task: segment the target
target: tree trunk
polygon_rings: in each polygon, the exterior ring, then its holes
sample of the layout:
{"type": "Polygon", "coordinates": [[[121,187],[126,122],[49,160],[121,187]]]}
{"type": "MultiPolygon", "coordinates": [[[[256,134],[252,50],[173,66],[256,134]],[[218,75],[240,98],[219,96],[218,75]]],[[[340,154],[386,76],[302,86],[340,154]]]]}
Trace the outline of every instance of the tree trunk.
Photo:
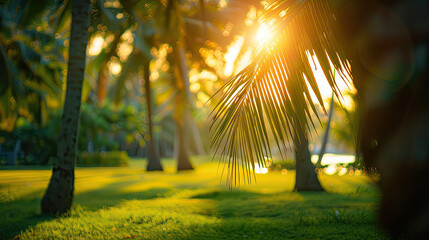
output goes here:
{"type": "Polygon", "coordinates": [[[17,165],[18,160],[19,156],[19,152],[21,151],[21,145],[22,141],[21,139],[17,139],[15,143],[14,149],[12,153],[7,157],[6,165],[12,166],[17,165]]]}
{"type": "Polygon", "coordinates": [[[188,121],[189,115],[189,111],[190,110],[186,109],[182,119],[175,120],[176,124],[176,131],[178,143],[177,156],[178,163],[177,168],[178,171],[185,170],[192,170],[193,168],[189,158],[188,147],[188,138],[186,132],[187,134],[187,126],[186,122],[188,121]]]}
{"type": "Polygon", "coordinates": [[[57,158],[54,164],[51,179],[49,185],[41,203],[42,212],[54,214],[67,212],[70,208],[72,203],[74,191],[74,168],[76,155],[81,101],[82,87],[84,76],[86,49],[88,38],[88,31],[89,17],[90,1],[86,0],[74,0],[73,4],[71,34],[70,40],[69,57],[67,79],[67,86],[59,140],[58,141],[57,158]]]}
{"type": "Polygon", "coordinates": [[[320,184],[315,171],[315,168],[311,161],[311,156],[310,152],[308,148],[308,140],[306,135],[304,131],[301,127],[298,127],[294,136],[295,140],[296,172],[296,181],[294,189],[297,191],[324,191],[320,184]]]}
{"type": "Polygon", "coordinates": [[[189,125],[191,134],[192,134],[192,141],[196,154],[201,155],[205,155],[206,153],[205,148],[204,150],[203,142],[201,138],[200,131],[196,123],[195,124],[191,124],[189,125]]]}
{"type": "Polygon", "coordinates": [[[330,108],[328,116],[327,126],[326,127],[324,136],[323,140],[319,154],[318,160],[316,164],[316,167],[320,167],[322,166],[321,161],[322,163],[322,159],[326,151],[326,147],[328,142],[329,136],[330,127],[332,119],[334,103],[334,94],[332,93],[331,99],[330,108]]]}
{"type": "Polygon", "coordinates": [[[188,148],[189,142],[187,138],[187,130],[190,116],[188,104],[189,104],[189,85],[188,68],[186,64],[185,52],[183,48],[178,44],[174,50],[173,50],[175,66],[175,74],[177,82],[177,86],[179,90],[176,101],[176,107],[174,115],[176,126],[176,130],[178,142],[178,148],[177,155],[178,165],[177,170],[189,170],[194,169],[190,161],[188,148]]]}
{"type": "Polygon", "coordinates": [[[150,62],[148,59],[144,64],[144,86],[145,90],[146,100],[148,115],[148,126],[150,138],[148,142],[147,151],[148,149],[147,158],[148,160],[147,171],[163,171],[163,168],[161,164],[159,154],[158,154],[153,133],[152,117],[153,109],[151,89],[150,82],[150,62]]]}

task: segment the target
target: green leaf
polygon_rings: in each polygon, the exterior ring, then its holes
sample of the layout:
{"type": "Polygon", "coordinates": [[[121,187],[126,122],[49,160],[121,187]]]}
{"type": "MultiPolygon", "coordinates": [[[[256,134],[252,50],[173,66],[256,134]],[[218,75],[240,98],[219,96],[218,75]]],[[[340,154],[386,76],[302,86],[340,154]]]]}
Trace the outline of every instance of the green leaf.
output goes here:
{"type": "Polygon", "coordinates": [[[58,14],[58,16],[55,22],[55,26],[54,31],[56,33],[63,33],[70,30],[71,23],[72,7],[72,0],[64,0],[64,4],[58,10],[57,16],[58,14]]]}

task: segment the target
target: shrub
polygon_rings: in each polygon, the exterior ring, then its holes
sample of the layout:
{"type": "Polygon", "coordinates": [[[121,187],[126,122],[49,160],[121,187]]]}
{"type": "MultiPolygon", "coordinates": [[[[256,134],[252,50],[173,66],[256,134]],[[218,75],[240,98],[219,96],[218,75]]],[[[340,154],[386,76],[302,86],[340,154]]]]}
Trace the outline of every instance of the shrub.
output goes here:
{"type": "Polygon", "coordinates": [[[1,157],[0,161],[4,161],[5,156],[4,155],[5,152],[13,152],[15,144],[18,140],[21,140],[20,152],[20,156],[15,164],[24,165],[44,164],[48,164],[49,159],[56,156],[58,138],[59,134],[60,120],[60,115],[49,115],[50,119],[45,126],[40,127],[33,123],[22,117],[18,118],[15,129],[10,132],[0,130],[0,142],[2,146],[1,152],[3,153],[1,157]]]}
{"type": "Polygon", "coordinates": [[[291,159],[284,159],[286,160],[281,160],[267,164],[268,167],[271,171],[276,170],[282,171],[280,170],[285,169],[291,170],[296,169],[296,164],[295,160],[291,159]]]}
{"type": "Polygon", "coordinates": [[[94,153],[83,152],[77,156],[77,164],[79,165],[104,166],[127,166],[129,163],[129,157],[126,151],[114,151],[106,152],[103,151],[99,152],[92,152],[94,153]]]}

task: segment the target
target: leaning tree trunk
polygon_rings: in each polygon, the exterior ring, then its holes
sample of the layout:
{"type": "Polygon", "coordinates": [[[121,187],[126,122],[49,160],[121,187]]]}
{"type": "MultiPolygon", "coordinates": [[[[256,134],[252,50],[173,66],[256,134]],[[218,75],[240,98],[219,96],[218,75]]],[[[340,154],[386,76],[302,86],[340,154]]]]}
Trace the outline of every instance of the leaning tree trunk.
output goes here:
{"type": "Polygon", "coordinates": [[[74,168],[76,155],[78,134],[80,108],[81,104],[81,96],[84,73],[86,52],[86,48],[88,40],[88,30],[90,1],[86,0],[74,0],[73,4],[71,34],[70,40],[69,57],[67,79],[67,86],[61,128],[60,136],[58,141],[57,158],[53,168],[52,175],[48,188],[42,200],[41,204],[42,212],[47,213],[63,213],[69,210],[72,203],[74,191],[74,168]]]}
{"type": "Polygon", "coordinates": [[[319,153],[318,162],[317,160],[316,167],[321,167],[322,165],[321,163],[324,155],[326,151],[326,147],[328,142],[329,137],[330,127],[332,119],[334,103],[334,94],[332,93],[330,106],[327,124],[326,127],[325,132],[322,143],[320,152],[319,153]]]}
{"type": "Polygon", "coordinates": [[[296,168],[296,181],[294,189],[297,191],[324,191],[320,184],[315,171],[315,168],[311,161],[311,156],[310,152],[308,148],[308,140],[306,135],[304,131],[301,127],[297,127],[294,139],[295,144],[296,168]]]}
{"type": "Polygon", "coordinates": [[[185,52],[183,48],[178,44],[176,48],[173,50],[175,66],[175,75],[177,80],[177,84],[179,91],[176,101],[176,107],[174,115],[176,126],[176,130],[178,142],[178,148],[177,157],[178,163],[177,170],[192,170],[193,167],[190,161],[188,147],[189,143],[187,137],[187,133],[188,131],[187,126],[190,120],[190,116],[188,104],[190,100],[189,99],[189,84],[188,69],[186,63],[185,52]]]}
{"type": "Polygon", "coordinates": [[[152,117],[153,109],[151,89],[150,82],[150,61],[148,60],[144,62],[144,84],[146,99],[147,108],[148,116],[148,126],[150,138],[147,148],[148,150],[147,158],[148,160],[147,171],[162,171],[163,169],[161,164],[159,155],[156,148],[155,140],[153,132],[152,117]]]}

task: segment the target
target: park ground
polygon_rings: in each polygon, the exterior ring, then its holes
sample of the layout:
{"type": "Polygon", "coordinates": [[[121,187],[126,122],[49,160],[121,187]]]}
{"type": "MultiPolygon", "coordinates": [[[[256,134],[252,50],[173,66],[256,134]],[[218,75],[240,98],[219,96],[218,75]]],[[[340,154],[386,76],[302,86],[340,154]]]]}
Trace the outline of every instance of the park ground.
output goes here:
{"type": "Polygon", "coordinates": [[[132,159],[129,167],[81,167],[76,169],[75,198],[70,216],[52,217],[40,214],[40,202],[49,181],[51,170],[47,167],[0,167],[0,239],[191,239],[387,239],[376,223],[376,213],[379,194],[376,187],[367,176],[336,176],[321,175],[320,180],[327,193],[299,193],[293,191],[295,172],[289,170],[285,176],[280,170],[257,176],[257,183],[227,189],[216,162],[212,163],[208,157],[192,158],[197,170],[176,173],[173,159],[163,159],[166,171],[147,173],[144,169],[146,162],[142,159],[132,159]]]}

